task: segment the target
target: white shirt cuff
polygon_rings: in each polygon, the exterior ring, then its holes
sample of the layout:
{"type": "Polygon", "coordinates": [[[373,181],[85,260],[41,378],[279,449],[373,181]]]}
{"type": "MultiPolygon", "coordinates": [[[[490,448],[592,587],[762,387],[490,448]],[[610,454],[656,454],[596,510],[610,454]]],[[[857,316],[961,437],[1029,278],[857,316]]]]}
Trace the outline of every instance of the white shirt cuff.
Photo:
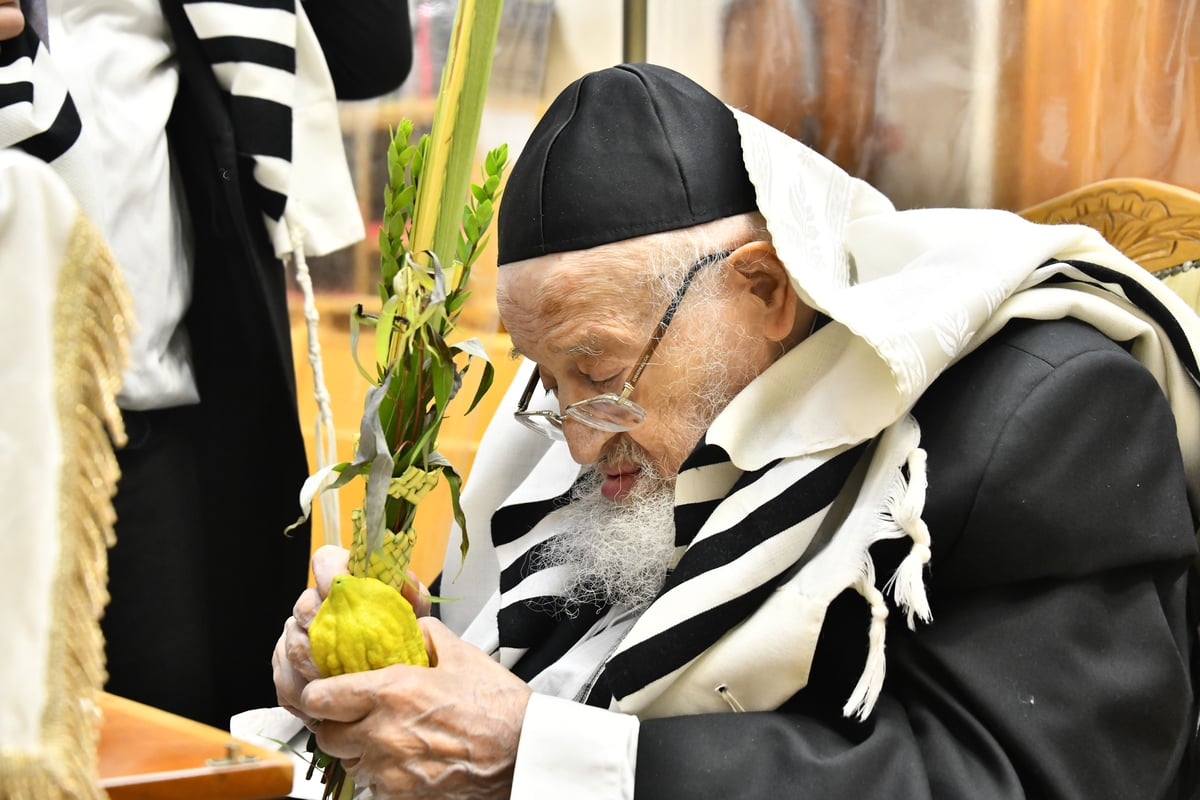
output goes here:
{"type": "Polygon", "coordinates": [[[639,722],[635,716],[618,713],[551,696],[534,693],[528,703],[517,752],[511,800],[542,800],[548,797],[569,797],[573,800],[632,800],[634,793],[634,778],[639,722]]]}

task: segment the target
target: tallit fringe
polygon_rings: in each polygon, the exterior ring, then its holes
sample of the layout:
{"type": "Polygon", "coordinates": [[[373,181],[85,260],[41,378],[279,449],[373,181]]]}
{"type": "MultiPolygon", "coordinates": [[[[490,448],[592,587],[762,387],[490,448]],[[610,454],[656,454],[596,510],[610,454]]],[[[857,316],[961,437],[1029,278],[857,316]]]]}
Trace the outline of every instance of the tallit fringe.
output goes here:
{"type": "MultiPolygon", "coordinates": [[[[922,575],[931,555],[929,530],[921,517],[925,504],[927,487],[926,451],[913,446],[906,459],[908,479],[898,469],[890,484],[874,541],[907,535],[913,542],[909,552],[885,585],[884,591],[891,591],[895,602],[906,613],[908,627],[914,630],[916,617],[927,623],[932,617],[922,575]]],[[[885,649],[888,612],[884,594],[875,587],[876,571],[869,553],[864,555],[864,565],[854,588],[866,599],[871,609],[868,654],[863,673],[843,708],[844,717],[856,716],[860,721],[870,715],[881,691],[886,671],[885,649]]]]}
{"type": "Polygon", "coordinates": [[[121,274],[101,236],[89,220],[80,213],[73,228],[59,279],[54,328],[56,407],[63,445],[58,516],[61,549],[52,594],[54,604],[47,674],[47,702],[42,721],[40,753],[0,754],[0,796],[13,800],[99,800],[108,796],[98,785],[99,710],[95,700],[106,678],[100,617],[107,600],[107,549],[113,542],[114,513],[111,501],[119,474],[112,443],[125,443],[123,423],[115,401],[127,355],[131,307],[121,274]]]}
{"type": "Polygon", "coordinates": [[[885,591],[891,591],[896,604],[906,612],[908,628],[915,630],[915,617],[928,624],[933,619],[924,584],[924,571],[931,558],[931,537],[927,526],[921,516],[925,505],[927,486],[926,452],[921,448],[914,448],[907,458],[908,476],[907,482],[900,476],[898,484],[900,491],[890,496],[887,504],[888,515],[897,528],[913,541],[912,548],[885,585],[885,591]]]}
{"type": "Polygon", "coordinates": [[[854,587],[867,601],[871,610],[871,619],[868,638],[869,646],[865,667],[856,686],[843,708],[843,716],[856,716],[861,722],[871,713],[881,691],[886,671],[885,644],[888,610],[883,594],[876,588],[874,564],[868,553],[864,558],[863,569],[854,587]]]}

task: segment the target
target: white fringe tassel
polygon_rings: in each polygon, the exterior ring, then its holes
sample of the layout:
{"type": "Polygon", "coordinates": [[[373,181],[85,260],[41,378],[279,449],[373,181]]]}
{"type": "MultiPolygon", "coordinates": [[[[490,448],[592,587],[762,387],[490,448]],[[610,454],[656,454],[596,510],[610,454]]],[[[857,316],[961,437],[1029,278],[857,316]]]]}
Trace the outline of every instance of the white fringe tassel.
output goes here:
{"type": "MultiPolygon", "coordinates": [[[[896,605],[906,612],[909,629],[915,629],[916,617],[927,623],[933,619],[924,584],[924,570],[931,557],[929,529],[921,517],[925,505],[927,486],[926,452],[917,445],[915,421],[908,432],[914,435],[910,443],[900,445],[909,452],[905,459],[908,476],[906,481],[898,466],[888,489],[873,541],[907,535],[913,542],[909,552],[885,585],[883,591],[891,591],[896,605]]],[[[874,564],[868,552],[854,588],[868,601],[871,611],[868,653],[863,673],[843,708],[843,715],[864,720],[870,715],[881,691],[886,670],[885,645],[888,609],[883,592],[876,588],[874,564]]]]}
{"type": "MultiPolygon", "coordinates": [[[[314,437],[318,471],[337,461],[336,432],[334,428],[330,397],[325,383],[318,331],[319,315],[316,306],[310,273],[306,261],[302,230],[295,226],[290,226],[289,230],[291,237],[296,278],[303,295],[303,309],[306,322],[308,360],[313,374],[314,396],[318,410],[314,422],[314,437]]],[[[342,545],[340,530],[340,511],[337,492],[320,491],[318,495],[321,510],[325,544],[342,545]]]]}
{"type": "Polygon", "coordinates": [[[924,570],[931,557],[931,537],[927,526],[921,516],[925,504],[927,487],[926,452],[920,448],[913,448],[907,460],[909,478],[904,490],[889,500],[888,510],[895,525],[913,540],[912,547],[885,586],[885,591],[890,590],[897,605],[906,611],[908,628],[915,630],[915,619],[919,618],[927,624],[931,621],[932,615],[924,585],[924,570]]]}
{"type": "Polygon", "coordinates": [[[847,717],[854,715],[862,722],[870,715],[881,691],[886,671],[886,664],[884,654],[888,611],[884,596],[875,586],[875,569],[872,559],[867,554],[862,572],[854,587],[869,603],[871,611],[868,654],[863,673],[843,708],[843,714],[847,717]]]}

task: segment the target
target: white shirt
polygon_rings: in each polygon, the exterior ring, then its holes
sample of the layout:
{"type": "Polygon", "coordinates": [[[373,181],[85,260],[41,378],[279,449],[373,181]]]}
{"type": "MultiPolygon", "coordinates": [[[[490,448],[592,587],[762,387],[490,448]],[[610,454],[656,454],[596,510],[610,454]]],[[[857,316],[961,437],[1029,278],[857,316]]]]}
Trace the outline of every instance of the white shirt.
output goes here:
{"type": "Polygon", "coordinates": [[[82,121],[83,133],[78,144],[90,158],[98,185],[94,192],[78,194],[88,214],[104,232],[123,271],[134,303],[136,327],[130,346],[130,362],[117,403],[124,409],[141,410],[197,403],[199,398],[190,362],[190,347],[181,321],[191,299],[190,236],[182,210],[184,199],[174,186],[165,126],[175,98],[179,77],[173,40],[157,0],[47,0],[50,51],[71,92],[82,121]]]}

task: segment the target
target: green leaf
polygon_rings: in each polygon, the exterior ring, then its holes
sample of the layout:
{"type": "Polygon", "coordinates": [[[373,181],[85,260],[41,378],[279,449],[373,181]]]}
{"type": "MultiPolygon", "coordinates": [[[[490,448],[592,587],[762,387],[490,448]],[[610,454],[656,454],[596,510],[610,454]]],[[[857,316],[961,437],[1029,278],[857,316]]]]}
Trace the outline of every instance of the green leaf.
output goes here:
{"type": "Polygon", "coordinates": [[[451,498],[452,512],[461,534],[460,551],[460,573],[469,550],[469,538],[465,515],[461,505],[461,489],[462,479],[458,472],[447,463],[443,468],[443,474],[446,479],[451,498]]]}
{"type": "Polygon", "coordinates": [[[384,515],[388,484],[392,473],[393,461],[385,430],[381,423],[380,406],[386,392],[383,386],[375,386],[368,390],[363,415],[360,426],[359,453],[354,463],[369,463],[369,475],[365,492],[364,507],[364,523],[367,534],[367,558],[380,547],[385,524],[384,515]]]}
{"type": "Polygon", "coordinates": [[[435,403],[439,413],[444,412],[451,398],[454,385],[454,370],[452,362],[442,362],[437,363],[431,367],[431,376],[434,388],[435,403]]]}
{"type": "Polygon", "coordinates": [[[393,205],[399,211],[404,211],[411,209],[415,195],[416,187],[411,185],[407,185],[396,196],[393,205]]]}
{"type": "Polygon", "coordinates": [[[388,298],[380,312],[377,325],[375,347],[376,362],[382,365],[388,365],[390,361],[389,355],[390,351],[394,325],[400,301],[399,297],[393,296],[388,298]]]}
{"type": "Polygon", "coordinates": [[[490,358],[484,346],[478,337],[474,337],[457,342],[449,347],[451,350],[464,353],[470,357],[477,358],[490,363],[490,358]]]}
{"type": "Polygon", "coordinates": [[[467,411],[468,414],[477,406],[494,382],[495,370],[494,365],[489,361],[484,362],[484,368],[477,391],[467,411]]]}
{"type": "Polygon", "coordinates": [[[487,153],[484,164],[485,172],[490,176],[498,175],[503,169],[507,161],[508,148],[507,144],[501,144],[487,153]]]}
{"type": "Polygon", "coordinates": [[[493,215],[493,204],[490,199],[486,199],[480,203],[475,213],[475,216],[486,224],[486,221],[490,221],[493,215]]]}
{"type": "MultiPolygon", "coordinates": [[[[401,157],[400,151],[393,145],[388,148],[386,156],[387,167],[390,183],[394,185],[401,182],[404,171],[404,163],[401,157]]],[[[391,185],[385,188],[385,200],[390,194],[391,185]]]]}
{"type": "Polygon", "coordinates": [[[473,251],[470,255],[468,259],[463,262],[465,266],[470,267],[478,260],[478,258],[482,253],[489,239],[488,235],[482,235],[476,243],[473,251]]]}
{"type": "Polygon", "coordinates": [[[359,358],[358,349],[358,344],[360,333],[360,324],[363,319],[362,308],[361,304],[356,304],[349,317],[350,329],[350,344],[352,359],[354,364],[362,376],[369,382],[374,382],[373,378],[362,365],[359,358]]]}
{"type": "Polygon", "coordinates": [[[381,269],[382,281],[390,286],[391,281],[398,270],[399,266],[391,249],[387,234],[387,227],[381,225],[379,232],[379,246],[381,257],[381,269]]]}
{"type": "Polygon", "coordinates": [[[486,350],[478,338],[472,338],[457,343],[450,348],[455,351],[466,353],[468,357],[468,366],[472,358],[478,358],[484,362],[484,371],[480,379],[480,383],[472,400],[465,413],[469,414],[477,406],[493,383],[495,371],[494,366],[491,362],[486,350]]]}

